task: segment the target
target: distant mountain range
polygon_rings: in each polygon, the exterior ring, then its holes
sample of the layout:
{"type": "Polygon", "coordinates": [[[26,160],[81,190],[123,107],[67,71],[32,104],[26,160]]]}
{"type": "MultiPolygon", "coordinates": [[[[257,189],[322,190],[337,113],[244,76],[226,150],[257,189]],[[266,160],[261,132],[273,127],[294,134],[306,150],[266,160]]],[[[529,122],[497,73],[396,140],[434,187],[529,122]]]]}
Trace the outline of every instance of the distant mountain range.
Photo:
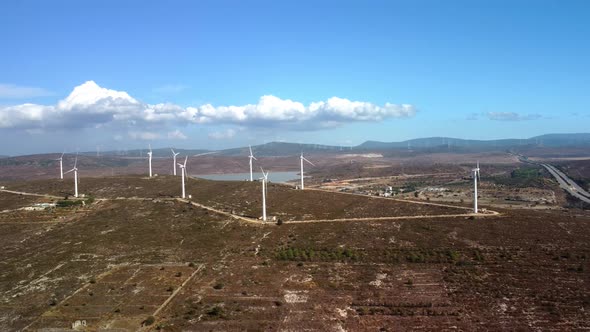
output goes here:
{"type": "MultiPolygon", "coordinates": [[[[391,150],[404,150],[419,151],[423,150],[434,151],[454,150],[468,152],[486,150],[504,150],[521,147],[550,147],[554,148],[565,147],[590,147],[590,133],[581,133],[577,134],[549,134],[523,139],[474,140],[440,137],[421,138],[397,142],[368,141],[356,146],[336,146],[313,144],[302,144],[278,142],[273,142],[252,147],[256,155],[265,156],[281,156],[298,154],[302,152],[309,153],[338,153],[383,152],[391,150]]],[[[247,147],[219,151],[219,155],[243,155],[248,153],[247,147]]]]}
{"type": "MultiPolygon", "coordinates": [[[[255,156],[285,156],[296,155],[303,152],[307,154],[324,153],[333,153],[337,154],[356,153],[399,151],[428,152],[446,151],[467,152],[501,150],[529,147],[548,147],[552,148],[569,147],[590,147],[590,133],[578,133],[574,134],[549,134],[523,139],[474,140],[445,137],[437,137],[421,138],[397,142],[368,141],[356,146],[339,146],[315,144],[305,144],[282,142],[272,142],[260,145],[252,146],[255,156]]],[[[183,156],[187,155],[208,154],[226,156],[243,156],[249,153],[247,146],[216,151],[200,149],[174,149],[183,156]]],[[[133,157],[147,157],[147,149],[105,151],[100,153],[101,155],[133,157]]],[[[153,157],[171,157],[170,148],[159,148],[153,150],[153,157]]],[[[90,156],[96,156],[96,152],[81,152],[80,154],[90,156]]]]}
{"type": "Polygon", "coordinates": [[[390,142],[368,141],[354,148],[359,149],[372,149],[381,150],[405,148],[409,149],[430,148],[444,146],[450,147],[477,148],[507,148],[530,145],[536,146],[555,147],[578,146],[590,146],[590,133],[580,133],[576,134],[548,134],[525,139],[509,139],[487,140],[473,140],[444,137],[421,138],[398,142],[390,142]]]}

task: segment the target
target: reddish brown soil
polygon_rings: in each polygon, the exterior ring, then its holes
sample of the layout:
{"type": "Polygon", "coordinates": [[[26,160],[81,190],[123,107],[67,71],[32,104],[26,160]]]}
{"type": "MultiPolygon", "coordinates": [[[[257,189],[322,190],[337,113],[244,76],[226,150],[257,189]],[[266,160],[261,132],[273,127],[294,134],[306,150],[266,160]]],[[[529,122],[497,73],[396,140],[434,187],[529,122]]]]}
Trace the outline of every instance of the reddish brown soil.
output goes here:
{"type": "MultiPolygon", "coordinates": [[[[425,215],[461,214],[469,212],[463,209],[408,203],[378,198],[309,190],[304,191],[296,190],[290,186],[268,183],[267,213],[285,221],[296,220],[355,218],[425,215]]],[[[193,201],[236,214],[258,218],[262,215],[262,203],[261,182],[213,181],[191,178],[186,181],[186,193],[192,195],[193,201]]],[[[177,197],[180,193],[181,177],[161,176],[150,179],[136,176],[126,176],[111,178],[83,178],[79,187],[80,192],[98,198],[137,197],[177,197]]],[[[10,185],[9,190],[33,192],[43,188],[53,195],[66,196],[71,194],[72,181],[46,180],[10,185]]]]}
{"type": "MultiPolygon", "coordinates": [[[[86,319],[91,331],[110,325],[132,330],[140,329],[140,320],[147,319],[164,300],[170,287],[177,287],[188,274],[205,265],[154,319],[148,330],[182,331],[189,330],[335,330],[362,331],[419,329],[436,331],[453,329],[466,330],[581,330],[590,328],[590,214],[579,210],[553,211],[510,210],[499,217],[384,221],[289,224],[264,226],[232,220],[184,203],[157,199],[150,201],[113,200],[96,202],[83,208],[62,208],[61,212],[71,219],[46,223],[0,222],[0,331],[18,331],[29,325],[31,330],[47,327],[70,327],[75,320],[86,319]]],[[[83,178],[81,184],[104,196],[170,194],[176,186],[138,178],[123,182],[125,186],[114,189],[110,180],[83,178]]],[[[52,182],[17,185],[43,193],[63,190],[52,182]]],[[[191,181],[191,192],[205,189],[207,181],[191,181]]],[[[25,212],[32,220],[37,212],[25,212]]],[[[256,191],[260,184],[251,184],[256,191]]]]}

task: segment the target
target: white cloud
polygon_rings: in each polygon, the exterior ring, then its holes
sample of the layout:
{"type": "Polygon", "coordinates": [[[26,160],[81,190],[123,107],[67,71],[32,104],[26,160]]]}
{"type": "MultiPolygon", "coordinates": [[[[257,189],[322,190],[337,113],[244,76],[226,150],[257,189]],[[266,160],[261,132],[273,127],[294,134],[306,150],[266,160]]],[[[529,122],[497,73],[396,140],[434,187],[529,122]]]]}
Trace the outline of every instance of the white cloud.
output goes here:
{"type": "Polygon", "coordinates": [[[388,103],[382,106],[367,102],[353,101],[343,98],[333,97],[325,101],[313,102],[307,106],[302,103],[269,95],[260,97],[258,103],[239,106],[214,106],[210,104],[186,108],[170,103],[151,105],[138,101],[125,92],[102,88],[91,80],[73,89],[71,94],[53,106],[30,104],[23,104],[14,106],[0,107],[0,128],[18,128],[23,129],[46,128],[75,128],[113,126],[121,126],[125,128],[134,128],[139,127],[143,129],[156,127],[192,124],[228,124],[244,126],[282,126],[294,129],[309,130],[337,126],[347,122],[364,121],[379,121],[391,118],[405,118],[414,116],[417,110],[411,105],[404,104],[400,105],[388,103]]]}
{"type": "Polygon", "coordinates": [[[0,98],[5,99],[19,99],[26,98],[43,97],[52,95],[51,92],[42,88],[34,87],[21,86],[10,84],[0,84],[0,98]]]}
{"type": "Polygon", "coordinates": [[[167,135],[168,139],[186,140],[187,138],[187,136],[179,130],[177,128],[177,130],[169,132],[167,135]]]}
{"type": "Polygon", "coordinates": [[[214,139],[220,140],[223,139],[230,139],[234,137],[236,133],[237,132],[233,129],[228,129],[224,131],[219,131],[210,133],[208,136],[209,138],[214,139]]]}
{"type": "Polygon", "coordinates": [[[486,114],[488,118],[488,119],[498,121],[518,121],[535,120],[541,118],[541,115],[537,114],[527,114],[525,115],[513,112],[488,112],[486,114]]]}

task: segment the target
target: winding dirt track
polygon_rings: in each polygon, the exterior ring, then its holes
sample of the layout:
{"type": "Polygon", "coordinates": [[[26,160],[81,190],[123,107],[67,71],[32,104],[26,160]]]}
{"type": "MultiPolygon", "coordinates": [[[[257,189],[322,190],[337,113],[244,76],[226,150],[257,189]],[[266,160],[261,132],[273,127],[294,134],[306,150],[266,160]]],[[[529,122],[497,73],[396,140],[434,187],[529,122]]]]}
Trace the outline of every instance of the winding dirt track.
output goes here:
{"type": "MultiPolygon", "coordinates": [[[[317,219],[309,220],[302,220],[290,221],[285,224],[332,222],[361,221],[378,221],[395,220],[414,219],[437,218],[483,217],[500,216],[499,212],[489,210],[484,213],[447,214],[443,215],[426,215],[404,216],[399,216],[360,218],[317,219]]],[[[230,217],[237,220],[260,225],[277,225],[272,222],[264,222],[258,219],[251,218],[237,215],[186,199],[178,198],[156,198],[126,197],[119,197],[114,199],[100,198],[96,199],[100,201],[117,200],[144,200],[148,201],[159,200],[174,200],[192,205],[219,214],[230,217]]],[[[373,196],[369,196],[370,199],[385,199],[391,201],[397,201],[406,203],[463,209],[469,211],[471,208],[445,204],[415,201],[411,200],[397,199],[373,196]]],[[[61,197],[50,195],[12,191],[2,189],[0,192],[23,195],[61,199],[61,197]]],[[[309,188],[305,190],[312,190],[333,193],[332,191],[314,188],[309,188]]],[[[350,195],[368,197],[365,195],[338,192],[338,194],[350,195]]]]}
{"type": "MultiPolygon", "coordinates": [[[[46,194],[41,194],[22,192],[8,190],[2,189],[1,188],[0,192],[2,192],[20,195],[30,196],[41,197],[57,199],[62,199],[63,197],[46,194]]],[[[76,198],[71,197],[74,199],[76,198]]]]}

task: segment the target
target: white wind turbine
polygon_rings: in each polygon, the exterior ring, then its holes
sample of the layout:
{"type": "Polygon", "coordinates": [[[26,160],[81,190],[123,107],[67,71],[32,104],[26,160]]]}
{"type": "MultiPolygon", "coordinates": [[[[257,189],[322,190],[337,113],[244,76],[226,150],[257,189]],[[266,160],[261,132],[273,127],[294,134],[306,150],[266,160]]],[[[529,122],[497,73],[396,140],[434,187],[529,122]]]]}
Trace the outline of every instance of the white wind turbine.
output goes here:
{"type": "Polygon", "coordinates": [[[267,186],[269,170],[265,173],[263,169],[261,167],[261,171],[263,175],[263,178],[260,178],[260,179],[262,183],[262,220],[265,221],[267,220],[266,207],[266,202],[267,186]]]}
{"type": "Polygon", "coordinates": [[[76,157],[74,167],[70,170],[63,174],[66,174],[73,171],[74,173],[75,191],[74,197],[78,198],[78,177],[77,170],[78,172],[77,165],[77,155],[76,157]]]}
{"type": "Polygon", "coordinates": [[[474,213],[478,214],[478,192],[477,190],[478,180],[480,177],[480,173],[479,162],[477,162],[477,167],[473,169],[472,170],[473,177],[474,181],[474,213]]]}
{"type": "Polygon", "coordinates": [[[152,175],[152,153],[151,144],[149,144],[149,152],[147,152],[148,156],[149,164],[149,176],[151,179],[152,175]]]}
{"type": "Polygon", "coordinates": [[[253,154],[250,144],[249,146],[249,152],[250,150],[249,161],[250,177],[250,181],[253,181],[253,160],[257,160],[253,155],[253,154]]]}
{"type": "Polygon", "coordinates": [[[301,184],[300,189],[303,190],[304,188],[304,176],[303,167],[304,161],[305,161],[313,166],[315,166],[315,165],[304,157],[302,153],[301,152],[300,161],[300,168],[301,184]]]}
{"type": "Polygon", "coordinates": [[[63,171],[63,157],[65,153],[65,152],[57,159],[55,160],[58,161],[59,161],[60,167],[60,179],[63,179],[64,172],[63,171]]]}
{"type": "Polygon", "coordinates": [[[173,175],[176,176],[177,174],[177,169],[176,156],[180,153],[175,153],[175,152],[171,147],[171,149],[173,156],[173,175]]]}
{"type": "Polygon", "coordinates": [[[180,166],[182,177],[182,196],[183,200],[186,196],[185,191],[185,182],[186,166],[188,158],[188,156],[186,156],[185,159],[184,164],[182,164],[178,163],[179,168],[180,166]]]}

